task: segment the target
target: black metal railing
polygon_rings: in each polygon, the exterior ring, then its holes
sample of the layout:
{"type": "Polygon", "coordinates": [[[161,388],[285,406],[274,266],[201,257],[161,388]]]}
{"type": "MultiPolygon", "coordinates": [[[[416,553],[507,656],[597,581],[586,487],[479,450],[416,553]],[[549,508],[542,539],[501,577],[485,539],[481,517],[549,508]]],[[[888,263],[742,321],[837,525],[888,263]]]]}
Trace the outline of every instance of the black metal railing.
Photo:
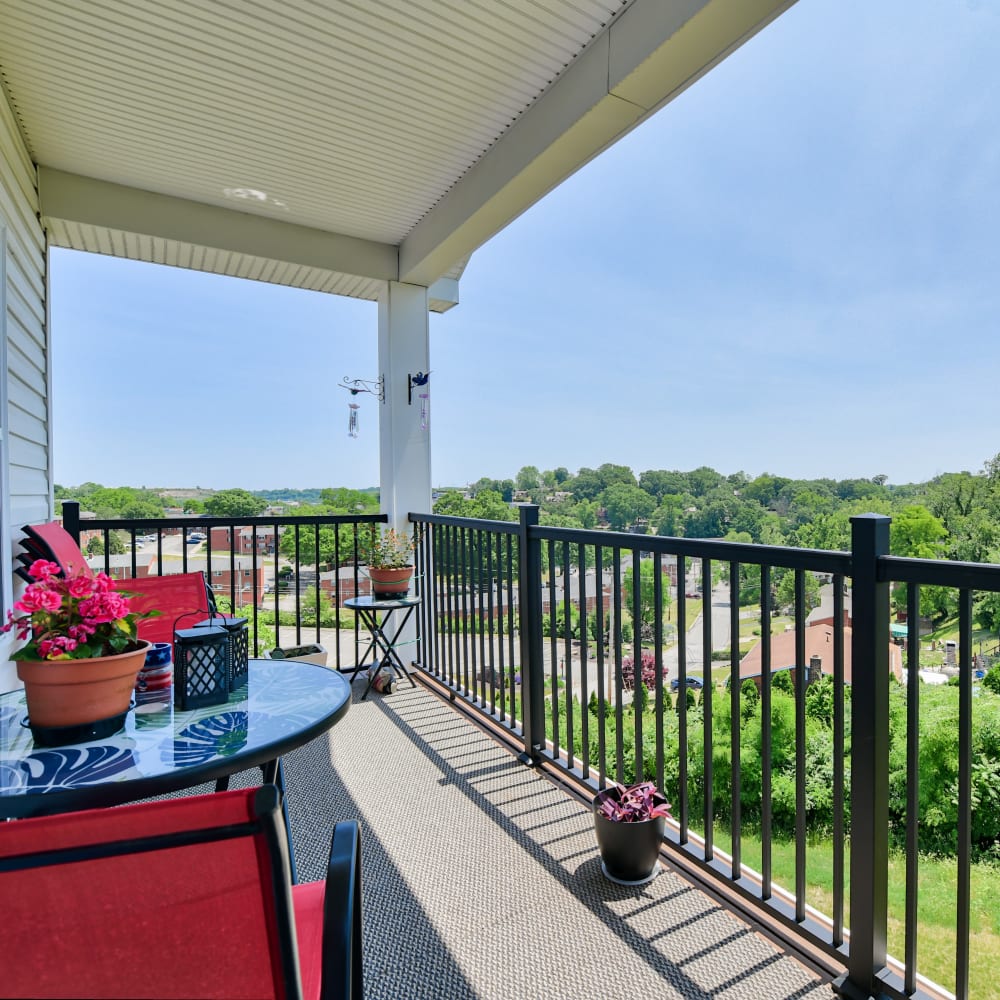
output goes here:
{"type": "Polygon", "coordinates": [[[1000,591],[1000,567],[889,557],[887,517],[855,517],[850,553],[540,527],[537,508],[522,507],[518,524],[411,514],[421,533],[419,557],[424,590],[419,645],[423,670],[522,742],[524,759],[559,769],[592,792],[613,781],[654,780],[674,802],[666,847],[712,879],[722,880],[753,909],[761,909],[847,970],[838,986],[852,995],[930,996],[933,988],[918,978],[918,739],[920,647],[916,624],[909,629],[906,652],[908,757],[905,853],[907,867],[903,954],[891,962],[887,956],[890,586],[908,583],[909,622],[917,624],[921,586],[957,588],[959,595],[959,840],[955,922],[958,939],[953,990],[961,1000],[969,997],[972,644],[972,591],[1000,591]],[[830,745],[818,755],[806,734],[812,670],[830,676],[830,745]],[[807,659],[807,592],[816,578],[827,581],[831,598],[823,657],[807,659]],[[809,836],[816,767],[829,776],[829,820],[824,857],[809,836]],[[759,668],[748,691],[739,636],[748,606],[759,631],[759,668]],[[790,832],[794,850],[793,876],[779,886],[772,864],[778,826],[790,832]],[[814,864],[832,871],[828,913],[819,914],[809,903],[808,874],[814,864]],[[742,760],[745,709],[759,698],[760,744],[754,760],[742,760]],[[783,672],[791,675],[793,718],[775,717],[774,688],[783,672]],[[791,645],[775,627],[783,619],[774,594],[778,576],[791,577],[786,629],[795,633],[791,645]],[[791,732],[792,759],[779,774],[773,765],[776,741],[791,732]],[[760,843],[755,869],[744,862],[745,830],[752,828],[760,843]],[[711,612],[713,582],[729,587],[728,611],[711,612]],[[720,653],[715,632],[728,626],[729,643],[720,653]],[[712,679],[712,669],[729,671],[729,684],[712,679]],[[851,627],[845,625],[846,593],[851,596],[851,627]],[[645,669],[650,691],[637,681],[645,669]]]}
{"type": "MultiPolygon", "coordinates": [[[[348,515],[289,515],[233,518],[191,515],[163,518],[81,519],[78,502],[62,503],[63,526],[86,551],[88,539],[99,539],[98,554],[92,558],[104,571],[118,578],[135,579],[149,572],[158,576],[202,570],[217,602],[247,617],[252,650],[259,654],[265,651],[264,633],[269,630],[276,646],[299,646],[307,642],[321,642],[321,609],[327,601],[332,609],[331,629],[358,628],[353,613],[343,611],[343,599],[367,592],[368,580],[362,569],[365,544],[378,524],[388,520],[384,514],[348,515]],[[112,536],[124,536],[126,552],[112,556],[112,536]],[[197,555],[189,551],[194,541],[197,555]]],[[[341,667],[340,642],[328,654],[331,666],[341,667]]]]}

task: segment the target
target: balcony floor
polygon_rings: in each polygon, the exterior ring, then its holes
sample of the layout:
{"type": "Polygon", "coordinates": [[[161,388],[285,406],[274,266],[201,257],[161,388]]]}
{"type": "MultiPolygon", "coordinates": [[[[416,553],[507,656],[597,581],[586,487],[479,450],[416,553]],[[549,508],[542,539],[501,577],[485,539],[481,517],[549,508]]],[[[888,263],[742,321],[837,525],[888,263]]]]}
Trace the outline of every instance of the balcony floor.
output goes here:
{"type": "Polygon", "coordinates": [[[512,754],[431,692],[403,685],[387,696],[372,694],[362,703],[359,677],[351,711],[330,733],[286,758],[286,775],[300,881],[320,878],[332,826],[338,818],[358,818],[362,823],[364,878],[364,947],[366,996],[375,1000],[530,998],[585,1000],[644,995],[660,998],[749,998],[830,1000],[834,993],[809,970],[669,868],[641,890],[615,886],[602,877],[589,810],[548,778],[520,764],[512,754]]]}

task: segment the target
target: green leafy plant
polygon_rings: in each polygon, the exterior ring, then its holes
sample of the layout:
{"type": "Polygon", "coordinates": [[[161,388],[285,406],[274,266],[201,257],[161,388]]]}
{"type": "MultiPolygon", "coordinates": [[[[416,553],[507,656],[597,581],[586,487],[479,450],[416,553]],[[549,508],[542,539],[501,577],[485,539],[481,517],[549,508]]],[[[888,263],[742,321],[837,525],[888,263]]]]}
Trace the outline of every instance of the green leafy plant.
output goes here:
{"type": "Polygon", "coordinates": [[[370,567],[378,569],[394,569],[407,567],[413,565],[413,554],[419,537],[388,527],[378,536],[373,538],[368,550],[367,561],[370,567]]]}

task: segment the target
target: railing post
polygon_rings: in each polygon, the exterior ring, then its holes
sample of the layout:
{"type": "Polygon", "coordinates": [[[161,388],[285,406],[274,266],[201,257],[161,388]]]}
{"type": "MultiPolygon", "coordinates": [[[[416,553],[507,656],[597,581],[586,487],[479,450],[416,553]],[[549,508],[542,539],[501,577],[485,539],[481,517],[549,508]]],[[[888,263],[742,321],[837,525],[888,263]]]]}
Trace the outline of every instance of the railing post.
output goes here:
{"type": "Polygon", "coordinates": [[[889,644],[889,583],[879,580],[878,559],[889,552],[889,517],[869,514],[852,517],[852,577],[851,802],[850,941],[847,974],[833,984],[840,994],[853,998],[867,998],[881,995],[878,978],[885,965],[887,940],[889,716],[888,648],[889,644]]]}
{"type": "Polygon", "coordinates": [[[80,539],[80,504],[76,501],[63,501],[61,505],[62,526],[73,538],[75,542],[79,545],[80,539]]]}
{"type": "Polygon", "coordinates": [[[543,643],[541,615],[541,542],[531,536],[530,529],[539,524],[539,507],[533,504],[520,507],[518,597],[520,628],[519,634],[522,683],[522,717],[524,751],[520,758],[524,763],[535,764],[539,762],[545,743],[543,643]]]}

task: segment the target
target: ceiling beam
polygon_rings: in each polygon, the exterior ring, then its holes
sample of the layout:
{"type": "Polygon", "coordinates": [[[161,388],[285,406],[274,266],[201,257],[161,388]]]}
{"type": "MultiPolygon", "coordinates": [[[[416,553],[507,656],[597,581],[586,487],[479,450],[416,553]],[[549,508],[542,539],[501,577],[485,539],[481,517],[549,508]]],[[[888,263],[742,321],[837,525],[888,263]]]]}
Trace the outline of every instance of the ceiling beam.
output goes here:
{"type": "Polygon", "coordinates": [[[398,247],[371,241],[103,181],[39,165],[38,172],[40,213],[43,220],[55,219],[212,248],[378,280],[396,280],[398,276],[398,247]]]}
{"type": "Polygon", "coordinates": [[[412,230],[400,246],[400,281],[429,285],[455,261],[474,251],[559,183],[676,96],[796,1],[792,0],[673,0],[635,0],[507,131],[412,230]]]}

